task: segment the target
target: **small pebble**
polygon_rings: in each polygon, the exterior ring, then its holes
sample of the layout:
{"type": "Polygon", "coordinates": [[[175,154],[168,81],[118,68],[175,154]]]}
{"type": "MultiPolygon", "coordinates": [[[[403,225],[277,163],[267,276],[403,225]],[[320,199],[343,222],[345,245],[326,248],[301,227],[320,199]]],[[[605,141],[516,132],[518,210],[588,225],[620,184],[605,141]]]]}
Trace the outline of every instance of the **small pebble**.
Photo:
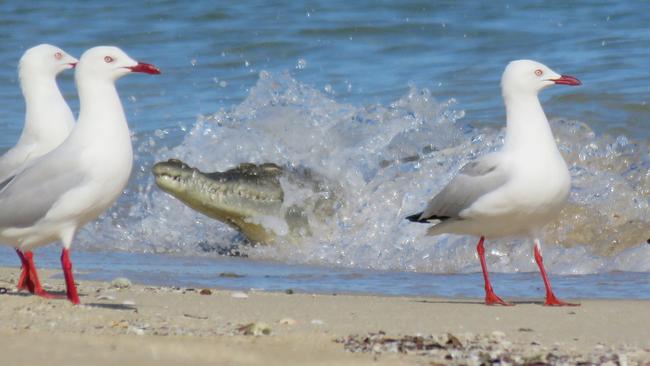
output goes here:
{"type": "Polygon", "coordinates": [[[211,295],[212,293],[213,292],[209,289],[203,289],[199,292],[201,296],[202,295],[211,295]]]}
{"type": "Polygon", "coordinates": [[[236,298],[243,299],[250,297],[245,293],[241,292],[233,292],[231,295],[232,298],[236,298]]]}
{"type": "Polygon", "coordinates": [[[129,322],[125,320],[122,320],[118,322],[112,322],[111,327],[114,328],[123,328],[125,329],[129,327],[129,322]]]}
{"type": "Polygon", "coordinates": [[[457,337],[450,333],[448,333],[447,335],[448,341],[447,339],[446,345],[447,345],[453,348],[462,348],[463,346],[461,341],[457,337]]]}
{"type": "Polygon", "coordinates": [[[140,336],[144,335],[144,330],[138,327],[132,326],[128,326],[127,331],[127,332],[132,333],[133,333],[140,336]]]}
{"type": "Polygon", "coordinates": [[[112,288],[116,288],[123,289],[129,288],[133,285],[129,279],[123,277],[119,277],[112,280],[110,285],[112,288]]]}
{"type": "Polygon", "coordinates": [[[292,289],[286,289],[285,292],[287,294],[294,294],[294,290],[292,289]]]}
{"type": "Polygon", "coordinates": [[[246,335],[251,335],[255,336],[266,335],[271,335],[271,328],[268,324],[260,322],[250,323],[242,326],[237,329],[240,333],[246,335]]]}
{"type": "Polygon", "coordinates": [[[293,325],[297,324],[297,321],[295,319],[289,318],[283,318],[277,323],[284,325],[293,325]]]}
{"type": "Polygon", "coordinates": [[[326,323],[322,320],[318,319],[315,319],[311,320],[311,322],[312,325],[316,325],[320,326],[325,324],[326,323]]]}

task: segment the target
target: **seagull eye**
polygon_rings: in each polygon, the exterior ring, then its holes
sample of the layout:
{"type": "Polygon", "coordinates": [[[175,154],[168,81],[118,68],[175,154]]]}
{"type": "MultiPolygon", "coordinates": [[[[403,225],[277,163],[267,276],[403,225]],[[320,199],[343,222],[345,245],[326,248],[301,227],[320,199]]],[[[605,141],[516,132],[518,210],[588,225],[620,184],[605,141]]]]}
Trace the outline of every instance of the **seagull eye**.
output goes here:
{"type": "Polygon", "coordinates": [[[61,52],[56,52],[54,55],[55,59],[60,60],[61,60],[63,56],[61,52]]]}
{"type": "Polygon", "coordinates": [[[544,72],[540,69],[536,69],[538,70],[535,70],[535,75],[537,76],[541,76],[543,73],[544,72]]]}
{"type": "Polygon", "coordinates": [[[106,63],[110,63],[114,61],[114,59],[110,56],[105,56],[104,60],[106,63]]]}

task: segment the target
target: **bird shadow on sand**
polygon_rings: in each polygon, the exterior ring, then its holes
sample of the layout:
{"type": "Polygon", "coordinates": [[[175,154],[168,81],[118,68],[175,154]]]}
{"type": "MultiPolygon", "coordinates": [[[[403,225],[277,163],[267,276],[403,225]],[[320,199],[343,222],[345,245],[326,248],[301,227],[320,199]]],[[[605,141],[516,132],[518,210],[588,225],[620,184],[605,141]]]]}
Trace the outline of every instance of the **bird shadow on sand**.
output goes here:
{"type": "MultiPolygon", "coordinates": [[[[133,305],[128,304],[106,303],[86,303],[82,302],[81,305],[96,308],[101,308],[115,310],[120,310],[137,311],[137,307],[133,305]]],[[[5,296],[15,296],[24,297],[37,296],[27,292],[4,292],[0,295],[5,296]]],[[[66,293],[63,291],[50,291],[48,293],[57,297],[49,300],[57,300],[66,301],[66,293]]],[[[84,297],[87,295],[79,294],[80,297],[84,297]]]]}
{"type": "Polygon", "coordinates": [[[120,310],[137,311],[137,307],[133,305],[128,304],[106,303],[83,303],[81,304],[90,307],[107,309],[114,310],[120,310]]]}
{"type": "MultiPolygon", "coordinates": [[[[38,297],[40,296],[24,291],[6,291],[8,292],[4,292],[0,293],[0,295],[5,296],[13,296],[28,297],[35,296],[33,297],[38,297]]],[[[55,300],[66,299],[66,292],[64,291],[47,291],[47,293],[54,296],[55,297],[50,300],[55,300]]]]}
{"type": "MultiPolygon", "coordinates": [[[[412,300],[413,302],[435,304],[462,304],[475,305],[497,307],[504,307],[500,305],[486,305],[483,301],[477,300],[447,300],[443,299],[441,300],[412,300]]],[[[510,304],[515,305],[537,305],[544,306],[544,301],[525,300],[514,300],[509,302],[510,304]]]]}
{"type": "Polygon", "coordinates": [[[2,292],[1,296],[20,296],[20,297],[35,296],[27,292],[2,292]]]}

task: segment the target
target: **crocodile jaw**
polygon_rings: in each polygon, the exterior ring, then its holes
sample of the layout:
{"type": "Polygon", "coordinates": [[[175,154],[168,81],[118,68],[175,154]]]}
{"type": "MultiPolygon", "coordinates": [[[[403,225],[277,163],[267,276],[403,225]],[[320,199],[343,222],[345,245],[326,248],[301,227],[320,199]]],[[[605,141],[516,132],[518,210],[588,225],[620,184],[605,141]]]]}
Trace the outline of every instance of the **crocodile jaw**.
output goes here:
{"type": "Polygon", "coordinates": [[[273,232],[256,223],[251,222],[250,218],[254,216],[272,214],[279,210],[282,204],[281,196],[281,187],[277,187],[280,192],[279,197],[275,186],[266,181],[261,184],[244,180],[233,179],[227,180],[214,179],[178,160],[173,159],[166,162],[161,162],[154,165],[153,172],[157,184],[161,189],[177,198],[188,206],[208,216],[226,223],[243,232],[252,242],[263,243],[272,243],[275,239],[273,232]]]}

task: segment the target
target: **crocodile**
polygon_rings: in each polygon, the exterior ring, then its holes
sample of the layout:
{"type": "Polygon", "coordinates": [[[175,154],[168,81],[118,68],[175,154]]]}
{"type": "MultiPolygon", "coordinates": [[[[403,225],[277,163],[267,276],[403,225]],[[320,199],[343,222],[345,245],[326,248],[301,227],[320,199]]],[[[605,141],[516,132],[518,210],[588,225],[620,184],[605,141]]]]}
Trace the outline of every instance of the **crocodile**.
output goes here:
{"type": "Polygon", "coordinates": [[[341,205],[339,185],[307,168],[284,167],[271,163],[258,164],[244,163],[223,172],[217,171],[209,173],[203,172],[177,159],[171,159],[165,162],[157,162],[152,169],[157,186],[196,211],[227,224],[241,232],[251,243],[270,244],[276,243],[279,236],[294,242],[307,235],[312,235],[312,223],[317,222],[324,222],[333,216],[341,205]],[[284,189],[291,189],[291,193],[287,194],[284,189]]]}

